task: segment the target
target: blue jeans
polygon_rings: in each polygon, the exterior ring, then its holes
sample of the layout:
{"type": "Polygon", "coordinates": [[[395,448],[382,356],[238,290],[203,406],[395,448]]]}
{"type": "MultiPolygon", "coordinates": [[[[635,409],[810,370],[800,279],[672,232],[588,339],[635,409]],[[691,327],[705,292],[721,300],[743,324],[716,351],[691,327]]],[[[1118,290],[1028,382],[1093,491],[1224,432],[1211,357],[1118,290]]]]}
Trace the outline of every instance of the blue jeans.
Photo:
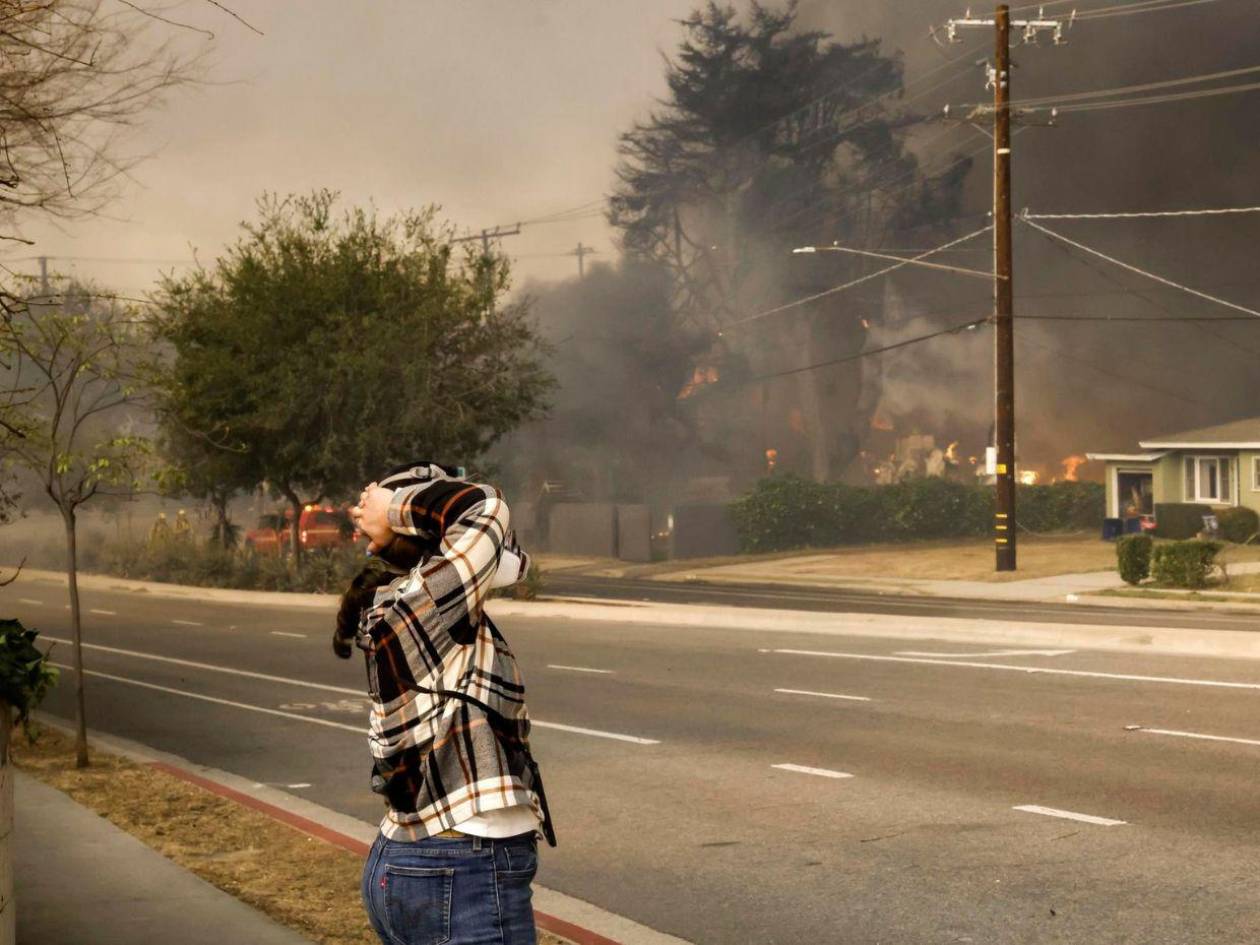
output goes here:
{"type": "Polygon", "coordinates": [[[391,841],[379,834],[365,862],[362,885],[362,898],[373,927],[384,945],[537,945],[530,886],[537,869],[537,841],[532,833],[504,839],[430,837],[416,842],[391,841]]]}

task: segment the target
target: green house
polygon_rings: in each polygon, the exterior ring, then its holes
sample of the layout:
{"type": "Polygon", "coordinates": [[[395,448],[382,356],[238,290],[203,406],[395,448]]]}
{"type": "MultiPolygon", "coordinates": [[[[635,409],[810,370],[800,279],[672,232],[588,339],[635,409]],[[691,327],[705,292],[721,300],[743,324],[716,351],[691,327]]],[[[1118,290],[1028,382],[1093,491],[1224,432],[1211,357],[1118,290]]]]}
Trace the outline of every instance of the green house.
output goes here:
{"type": "Polygon", "coordinates": [[[1142,440],[1134,451],[1087,453],[1088,459],[1105,462],[1106,516],[1113,518],[1126,518],[1153,513],[1155,504],[1184,502],[1204,504],[1221,508],[1238,505],[1246,506],[1260,512],[1260,417],[1142,440]]]}

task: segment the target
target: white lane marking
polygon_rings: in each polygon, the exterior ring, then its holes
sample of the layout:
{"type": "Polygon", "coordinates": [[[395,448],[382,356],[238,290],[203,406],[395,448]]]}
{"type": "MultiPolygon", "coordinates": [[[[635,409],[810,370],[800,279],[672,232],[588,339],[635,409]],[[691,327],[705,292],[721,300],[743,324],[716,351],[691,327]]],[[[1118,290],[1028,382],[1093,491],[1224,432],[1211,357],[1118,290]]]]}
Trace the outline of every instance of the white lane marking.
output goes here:
{"type": "Polygon", "coordinates": [[[853,778],[852,774],[833,770],[810,767],[793,764],[778,764],[770,766],[773,768],[788,771],[836,779],[842,779],[853,778]]]}
{"type": "MultiPolygon", "coordinates": [[[[364,735],[368,732],[366,726],[355,726],[246,703],[233,701],[129,678],[91,670],[84,670],[86,675],[166,693],[182,696],[216,704],[267,714],[353,732],[359,735],[364,735]]],[[[73,667],[67,664],[51,663],[61,669],[73,672],[73,667]]]]}
{"type": "Polygon", "coordinates": [[[198,627],[205,625],[199,622],[176,619],[172,619],[171,622],[176,625],[198,627]]]}
{"type": "Polygon", "coordinates": [[[1229,681],[1109,673],[1093,671],[1061,669],[953,660],[904,657],[841,652],[788,649],[774,649],[774,653],[780,654],[836,658],[845,659],[988,669],[1019,672],[1030,674],[1058,675],[1091,678],[1250,690],[1260,690],[1260,683],[1233,682],[1229,681]]]}
{"type": "Polygon", "coordinates": [[[614,674],[612,670],[576,666],[557,664],[547,664],[548,668],[562,670],[599,674],[614,674]]]}
{"type": "Polygon", "coordinates": [[[868,697],[802,690],[782,688],[777,688],[773,691],[780,693],[822,697],[835,699],[868,702],[873,700],[868,697]]]}
{"type": "Polygon", "coordinates": [[[92,614],[110,616],[115,616],[118,614],[113,611],[103,609],[91,608],[88,612],[92,614]]]}
{"type": "Polygon", "coordinates": [[[1111,826],[1126,825],[1125,821],[1117,820],[1035,805],[1020,805],[1013,807],[1014,810],[1058,818],[1072,820],[1102,826],[1111,826]]]}
{"type": "Polygon", "coordinates": [[[1051,656],[1066,655],[1077,651],[1069,649],[1057,650],[1018,649],[1004,649],[980,652],[964,653],[929,652],[923,651],[896,651],[897,655],[917,657],[946,658],[992,657],[1018,656],[1029,655],[1051,656]]]}
{"type": "Polygon", "coordinates": [[[300,789],[309,788],[312,786],[311,783],[303,782],[297,783],[287,784],[286,787],[290,789],[300,789]]]}
{"type": "Polygon", "coordinates": [[[44,605],[42,601],[26,598],[19,598],[19,602],[25,604],[41,606],[44,605]]]}
{"type": "Polygon", "coordinates": [[[546,728],[627,742],[642,745],[653,745],[660,744],[659,740],[650,739],[627,735],[555,723],[544,722],[533,718],[531,722],[534,727],[546,728]]]}
{"type": "Polygon", "coordinates": [[[1131,730],[1152,734],[1240,744],[1256,746],[1260,746],[1260,740],[1213,735],[1209,734],[1141,727],[1137,727],[1131,730]]]}
{"type": "MultiPolygon", "coordinates": [[[[84,648],[125,656],[132,657],[266,681],[363,697],[363,690],[317,683],[193,661],[95,644],[83,643],[84,648]]],[[[645,745],[661,743],[655,740],[531,719],[531,724],[536,727],[548,728],[645,745]]],[[[312,721],[362,733],[366,732],[366,728],[344,725],[259,707],[260,711],[312,721]]],[[[69,640],[41,635],[41,639],[51,642],[69,644],[69,640]]],[[[136,681],[136,685],[167,691],[165,687],[136,681]]],[[[234,705],[227,701],[187,694],[193,697],[234,705]]],[[[117,678],[123,681],[132,681],[97,673],[105,678],[117,678]]],[[[95,671],[86,671],[90,676],[95,671]]]]}
{"type": "Polygon", "coordinates": [[[274,635],[284,637],[305,639],[307,634],[279,631],[271,631],[271,635],[274,635]]]}
{"type": "MultiPolygon", "coordinates": [[[[124,656],[161,662],[190,668],[224,673],[271,682],[359,696],[363,696],[363,690],[317,683],[211,664],[106,646],[98,644],[83,643],[83,648],[124,656]]],[[[69,645],[71,641],[40,634],[42,640],[69,645]]]]}

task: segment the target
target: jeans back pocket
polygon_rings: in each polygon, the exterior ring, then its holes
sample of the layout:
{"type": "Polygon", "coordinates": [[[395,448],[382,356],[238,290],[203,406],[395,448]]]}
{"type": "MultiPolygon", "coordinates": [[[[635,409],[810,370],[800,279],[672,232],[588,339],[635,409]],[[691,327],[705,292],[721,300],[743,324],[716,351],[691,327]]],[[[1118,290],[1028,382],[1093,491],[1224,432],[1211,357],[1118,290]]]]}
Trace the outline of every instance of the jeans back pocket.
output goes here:
{"type": "Polygon", "coordinates": [[[425,868],[386,864],[384,880],[387,931],[396,945],[442,945],[451,939],[451,915],[454,868],[425,868]]]}

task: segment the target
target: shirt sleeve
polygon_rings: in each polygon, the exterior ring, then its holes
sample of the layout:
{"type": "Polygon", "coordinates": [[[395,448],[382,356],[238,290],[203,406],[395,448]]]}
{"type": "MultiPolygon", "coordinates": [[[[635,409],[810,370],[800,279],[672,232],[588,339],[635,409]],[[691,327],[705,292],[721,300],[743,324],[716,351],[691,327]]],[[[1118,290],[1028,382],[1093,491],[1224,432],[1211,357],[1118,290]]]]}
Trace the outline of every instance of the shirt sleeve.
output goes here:
{"type": "Polygon", "coordinates": [[[510,525],[510,512],[499,491],[491,486],[441,479],[396,491],[389,510],[389,523],[396,532],[413,535],[423,533],[440,535],[439,552],[417,566],[365,615],[365,623],[376,646],[384,689],[386,677],[392,676],[402,686],[426,678],[441,667],[452,647],[471,644],[476,638],[487,596],[510,525]]]}

